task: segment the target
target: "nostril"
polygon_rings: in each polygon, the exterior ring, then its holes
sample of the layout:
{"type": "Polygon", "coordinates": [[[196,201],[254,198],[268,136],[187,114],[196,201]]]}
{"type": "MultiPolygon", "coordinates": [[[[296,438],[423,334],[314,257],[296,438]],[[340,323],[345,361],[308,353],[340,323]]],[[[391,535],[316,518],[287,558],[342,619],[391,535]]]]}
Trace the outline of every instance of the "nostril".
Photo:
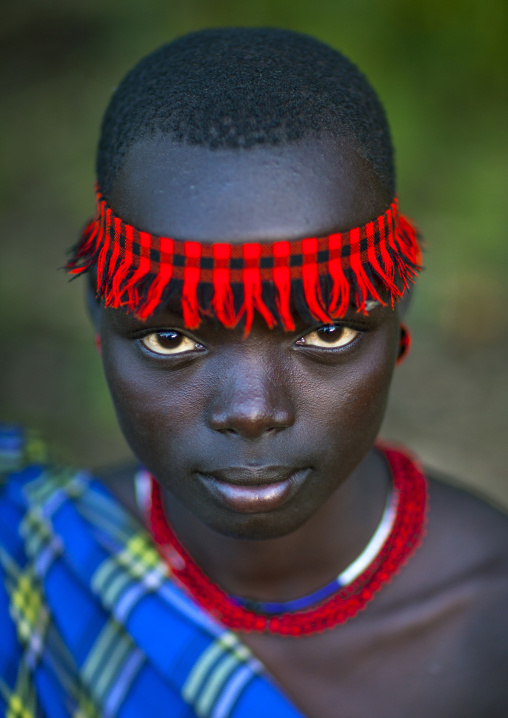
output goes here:
{"type": "Polygon", "coordinates": [[[280,423],[280,425],[266,425],[266,421],[237,421],[230,421],[221,422],[213,421],[210,424],[211,428],[225,436],[234,437],[258,438],[264,435],[273,435],[292,425],[288,422],[280,423]]]}
{"type": "Polygon", "coordinates": [[[268,435],[272,436],[293,425],[295,420],[295,414],[293,404],[283,392],[275,389],[271,383],[268,387],[264,383],[261,390],[246,390],[245,384],[233,392],[219,392],[210,408],[207,420],[209,427],[225,436],[255,439],[268,435]]]}

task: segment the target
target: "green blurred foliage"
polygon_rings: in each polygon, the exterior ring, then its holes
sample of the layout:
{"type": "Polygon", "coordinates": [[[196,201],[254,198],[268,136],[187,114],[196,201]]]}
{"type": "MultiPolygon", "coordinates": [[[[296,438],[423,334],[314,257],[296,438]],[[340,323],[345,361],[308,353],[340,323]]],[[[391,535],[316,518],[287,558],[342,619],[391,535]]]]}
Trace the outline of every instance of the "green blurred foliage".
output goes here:
{"type": "Polygon", "coordinates": [[[387,109],[397,150],[400,201],[404,211],[417,218],[427,238],[426,272],[422,279],[413,319],[434,339],[466,352],[495,345],[506,338],[508,293],[505,275],[508,264],[506,194],[508,161],[505,134],[508,116],[507,56],[508,4],[505,0],[354,0],[256,0],[242,4],[228,0],[143,0],[3,0],[0,36],[2,112],[0,124],[2,166],[0,177],[1,264],[0,314],[3,324],[0,401],[2,417],[21,420],[46,429],[66,460],[96,462],[121,456],[125,450],[114,421],[82,304],[82,285],[67,285],[64,274],[55,272],[93,208],[94,153],[101,116],[115,85],[135,62],[155,47],[181,34],[208,26],[281,26],[311,34],[347,53],[371,79],[387,109]]]}

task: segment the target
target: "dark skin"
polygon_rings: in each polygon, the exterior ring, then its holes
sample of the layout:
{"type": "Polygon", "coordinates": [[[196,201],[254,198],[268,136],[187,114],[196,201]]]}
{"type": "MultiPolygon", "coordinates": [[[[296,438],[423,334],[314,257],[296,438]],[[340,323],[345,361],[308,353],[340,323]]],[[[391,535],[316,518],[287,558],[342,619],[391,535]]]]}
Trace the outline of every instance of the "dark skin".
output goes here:
{"type": "MultiPolygon", "coordinates": [[[[143,323],[120,310],[93,310],[101,334],[104,365],[119,422],[134,453],[164,486],[166,511],[182,543],[210,577],[232,593],[258,599],[283,600],[307,594],[330,581],[363,550],[381,517],[391,482],[384,458],[372,445],[380,427],[399,345],[401,308],[376,306],[366,317],[352,309],[334,328],[298,321],[295,331],[269,330],[258,318],[248,338],[207,320],[193,333],[184,328],[178,308],[170,305],[143,323]]],[[[431,510],[426,540],[410,562],[358,617],[335,629],[301,639],[259,634],[241,635],[304,714],[313,718],[391,718],[505,716],[508,709],[508,611],[508,522],[501,514],[464,493],[431,480],[431,510]]],[[[176,145],[163,138],[138,143],[130,151],[109,199],[112,207],[123,219],[145,231],[200,241],[250,242],[321,235],[361,225],[384,211],[392,199],[353,145],[314,138],[291,146],[238,151],[216,151],[176,145]]],[[[137,512],[132,493],[132,474],[126,471],[107,481],[131,511],[137,512]]]]}

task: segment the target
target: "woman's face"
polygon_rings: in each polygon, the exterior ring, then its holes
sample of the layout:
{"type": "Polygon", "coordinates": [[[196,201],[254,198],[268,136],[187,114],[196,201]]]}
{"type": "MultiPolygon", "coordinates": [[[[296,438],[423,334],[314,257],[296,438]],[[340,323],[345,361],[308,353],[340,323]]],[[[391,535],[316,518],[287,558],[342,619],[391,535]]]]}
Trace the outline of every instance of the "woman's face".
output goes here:
{"type": "MultiPolygon", "coordinates": [[[[298,321],[295,331],[269,330],[258,317],[247,339],[241,330],[229,330],[206,318],[195,332],[186,331],[177,307],[169,306],[143,322],[120,310],[104,309],[101,318],[102,351],[107,380],[122,430],[139,461],[196,516],[213,529],[227,535],[256,539],[279,537],[298,528],[321,507],[364,458],[376,436],[382,421],[398,345],[399,323],[397,311],[378,305],[366,317],[353,309],[334,326],[298,321]]],[[[136,145],[129,154],[108,201],[118,215],[140,229],[180,239],[235,242],[268,241],[323,235],[361,225],[383,212],[391,201],[365,163],[352,149],[323,140],[310,140],[290,146],[238,151],[215,151],[152,140],[136,145]]]]}

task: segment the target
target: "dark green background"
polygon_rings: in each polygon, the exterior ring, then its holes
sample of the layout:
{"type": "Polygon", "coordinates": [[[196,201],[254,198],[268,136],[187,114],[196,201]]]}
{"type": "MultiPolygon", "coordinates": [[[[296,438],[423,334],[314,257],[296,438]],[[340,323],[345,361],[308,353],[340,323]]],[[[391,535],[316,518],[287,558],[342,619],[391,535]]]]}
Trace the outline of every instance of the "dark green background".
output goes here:
{"type": "Polygon", "coordinates": [[[387,108],[397,150],[400,201],[403,211],[417,219],[427,238],[426,271],[419,284],[411,314],[415,337],[412,357],[398,372],[384,434],[410,443],[429,462],[508,501],[506,484],[508,409],[507,351],[508,347],[507,220],[507,57],[508,3],[504,0],[306,0],[267,0],[248,2],[189,0],[86,0],[3,1],[0,28],[2,77],[0,220],[1,224],[0,305],[2,324],[0,370],[0,417],[29,424],[43,431],[62,460],[93,466],[126,457],[127,450],[117,428],[82,304],[82,282],[69,285],[63,272],[56,271],[93,207],[94,155],[100,119],[113,89],[127,70],[148,51],[178,35],[203,27],[227,25],[274,25],[307,32],[346,52],[372,80],[387,108]]]}

